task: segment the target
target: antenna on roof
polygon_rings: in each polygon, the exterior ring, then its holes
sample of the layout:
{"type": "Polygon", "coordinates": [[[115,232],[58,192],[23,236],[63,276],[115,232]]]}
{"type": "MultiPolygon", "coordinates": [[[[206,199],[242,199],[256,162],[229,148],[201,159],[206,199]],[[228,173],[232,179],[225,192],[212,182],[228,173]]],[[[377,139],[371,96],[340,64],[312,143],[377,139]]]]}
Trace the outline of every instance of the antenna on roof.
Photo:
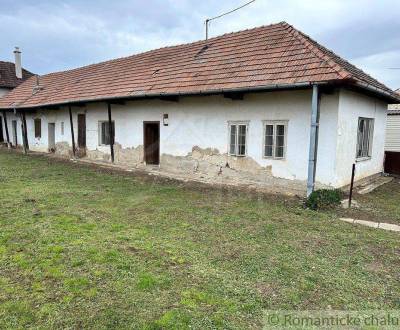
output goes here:
{"type": "Polygon", "coordinates": [[[208,40],[209,28],[209,26],[210,22],[216,19],[220,18],[224,16],[232,13],[241,9],[246,6],[247,6],[256,1],[257,0],[252,0],[236,8],[224,13],[214,17],[206,19],[205,21],[206,31],[206,40],[208,40]]]}

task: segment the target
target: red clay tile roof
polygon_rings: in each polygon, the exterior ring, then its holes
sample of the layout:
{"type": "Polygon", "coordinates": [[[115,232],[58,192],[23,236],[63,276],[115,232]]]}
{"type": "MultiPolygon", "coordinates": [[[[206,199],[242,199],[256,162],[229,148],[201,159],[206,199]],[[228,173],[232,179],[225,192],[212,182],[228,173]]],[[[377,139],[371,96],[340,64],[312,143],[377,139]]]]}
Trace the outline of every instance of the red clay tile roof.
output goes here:
{"type": "Polygon", "coordinates": [[[40,77],[40,89],[33,93],[37,78],[31,78],[0,100],[0,108],[20,107],[25,108],[89,101],[164,95],[195,94],[235,91],[244,89],[271,88],[325,82],[349,82],[362,84],[364,89],[369,86],[390,97],[395,97],[394,92],[387,87],[320,45],[285,22],[224,35],[188,44],[158,49],[135,55],[61,72],[51,73],[40,77]]]}
{"type": "Polygon", "coordinates": [[[32,73],[24,69],[22,70],[23,78],[19,80],[16,76],[15,69],[15,64],[10,62],[8,62],[0,61],[0,87],[5,88],[9,88],[11,89],[16,87],[29,78],[33,75],[32,73]]]}

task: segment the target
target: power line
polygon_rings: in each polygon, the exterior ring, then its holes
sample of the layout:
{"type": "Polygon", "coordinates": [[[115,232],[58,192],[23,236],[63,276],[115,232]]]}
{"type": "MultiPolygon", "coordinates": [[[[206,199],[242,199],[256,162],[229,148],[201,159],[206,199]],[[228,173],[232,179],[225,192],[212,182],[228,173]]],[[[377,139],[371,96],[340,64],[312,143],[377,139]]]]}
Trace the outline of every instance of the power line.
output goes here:
{"type": "Polygon", "coordinates": [[[219,15],[205,20],[206,30],[206,40],[208,40],[208,33],[209,23],[213,20],[217,19],[232,13],[241,9],[247,6],[256,1],[257,0],[252,0],[234,9],[219,15]]]}

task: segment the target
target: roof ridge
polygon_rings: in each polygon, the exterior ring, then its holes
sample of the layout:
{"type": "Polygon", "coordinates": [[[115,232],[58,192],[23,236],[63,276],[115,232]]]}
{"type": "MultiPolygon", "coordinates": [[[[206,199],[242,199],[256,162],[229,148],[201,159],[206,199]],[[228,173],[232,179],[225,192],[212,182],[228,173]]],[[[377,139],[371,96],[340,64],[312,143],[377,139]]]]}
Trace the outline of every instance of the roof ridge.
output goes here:
{"type": "Polygon", "coordinates": [[[112,62],[121,60],[133,57],[147,54],[165,49],[171,49],[184,46],[189,46],[213,41],[217,39],[231,35],[238,34],[248,31],[251,31],[259,29],[268,28],[275,26],[285,26],[286,22],[282,21],[281,22],[268,24],[246,29],[244,29],[232,32],[228,32],[208,39],[202,39],[194,41],[187,43],[183,43],[156,48],[137,53],[132,54],[98,62],[85,65],[64,70],[57,71],[46,73],[39,76],[44,76],[53,75],[61,73],[65,73],[90,67],[103,64],[105,65],[112,62]]]}
{"type": "Polygon", "coordinates": [[[301,32],[289,24],[284,22],[284,25],[286,25],[289,31],[289,33],[299,40],[299,41],[318,57],[323,60],[343,79],[347,79],[353,77],[353,75],[336,62],[331,56],[329,56],[316,47],[313,43],[320,44],[314,40],[307,35],[301,32]]]}

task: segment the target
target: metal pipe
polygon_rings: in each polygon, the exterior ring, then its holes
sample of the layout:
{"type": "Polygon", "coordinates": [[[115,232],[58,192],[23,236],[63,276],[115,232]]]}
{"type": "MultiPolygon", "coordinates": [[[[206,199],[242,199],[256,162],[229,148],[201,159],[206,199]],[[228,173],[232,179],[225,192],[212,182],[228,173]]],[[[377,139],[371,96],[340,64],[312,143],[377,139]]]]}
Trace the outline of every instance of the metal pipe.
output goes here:
{"type": "Polygon", "coordinates": [[[7,147],[10,148],[11,148],[10,140],[9,135],[7,119],[6,115],[6,111],[3,110],[3,117],[5,128],[7,143],[7,147]]]}
{"type": "Polygon", "coordinates": [[[351,208],[352,199],[353,193],[354,182],[356,166],[355,162],[352,166],[352,172],[350,188],[349,198],[348,207],[351,208]]]}
{"type": "Polygon", "coordinates": [[[114,163],[114,137],[112,125],[111,109],[111,105],[112,104],[108,103],[108,120],[110,143],[111,161],[112,162],[114,163]]]}
{"type": "Polygon", "coordinates": [[[69,112],[70,126],[71,133],[72,147],[73,157],[77,156],[76,155],[75,140],[74,135],[74,131],[73,122],[71,106],[69,104],[68,108],[69,112]]]}
{"type": "Polygon", "coordinates": [[[319,89],[318,85],[313,85],[311,115],[311,124],[310,135],[309,154],[308,171],[307,188],[307,198],[314,191],[315,185],[315,179],[317,160],[318,133],[319,119],[319,89]]]}

